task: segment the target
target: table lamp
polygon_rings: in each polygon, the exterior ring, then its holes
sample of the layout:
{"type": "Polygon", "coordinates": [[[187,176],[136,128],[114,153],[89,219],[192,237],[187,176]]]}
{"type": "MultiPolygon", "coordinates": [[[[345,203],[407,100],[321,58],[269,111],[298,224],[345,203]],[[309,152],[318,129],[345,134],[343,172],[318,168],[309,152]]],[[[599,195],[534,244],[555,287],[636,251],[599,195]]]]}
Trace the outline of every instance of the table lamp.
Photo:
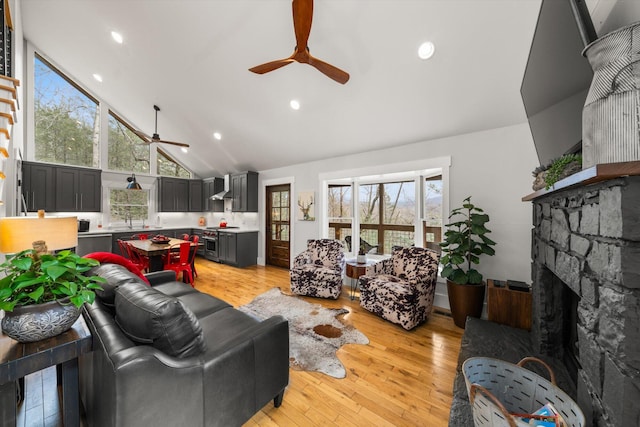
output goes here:
{"type": "Polygon", "coordinates": [[[46,253],[50,250],[66,249],[76,247],[78,242],[77,225],[77,217],[45,217],[39,213],[39,217],[8,217],[0,218],[0,252],[11,254],[20,252],[24,250],[33,248],[38,253],[46,253]]]}

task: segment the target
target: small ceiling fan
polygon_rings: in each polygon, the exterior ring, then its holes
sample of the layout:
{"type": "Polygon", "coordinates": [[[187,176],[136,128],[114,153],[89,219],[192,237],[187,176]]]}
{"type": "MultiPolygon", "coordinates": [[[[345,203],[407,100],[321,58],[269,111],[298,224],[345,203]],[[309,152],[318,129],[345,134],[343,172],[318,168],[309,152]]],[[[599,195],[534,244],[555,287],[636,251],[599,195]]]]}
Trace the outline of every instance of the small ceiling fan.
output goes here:
{"type": "Polygon", "coordinates": [[[292,3],[294,30],[297,44],[292,55],[287,58],[281,59],[256,66],[248,70],[258,74],[264,74],[282,67],[295,61],[308,64],[314,67],[332,79],[344,85],[349,79],[349,74],[338,68],[314,57],[309,53],[309,49],[307,44],[312,24],[313,10],[313,0],[293,0],[292,3]]]}
{"type": "Polygon", "coordinates": [[[155,115],[155,129],[153,135],[150,137],[146,134],[138,130],[134,130],[134,133],[142,139],[148,144],[155,143],[162,143],[174,145],[182,147],[189,147],[189,144],[178,142],[163,140],[160,137],[157,131],[157,120],[158,112],[160,109],[158,106],[154,105],[155,115]]]}

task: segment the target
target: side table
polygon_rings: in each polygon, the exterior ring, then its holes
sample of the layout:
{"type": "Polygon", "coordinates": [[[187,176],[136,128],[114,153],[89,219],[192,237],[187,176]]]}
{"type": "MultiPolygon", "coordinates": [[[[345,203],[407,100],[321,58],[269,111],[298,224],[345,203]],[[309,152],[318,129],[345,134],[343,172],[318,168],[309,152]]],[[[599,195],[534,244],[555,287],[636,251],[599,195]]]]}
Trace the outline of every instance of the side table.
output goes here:
{"type": "Polygon", "coordinates": [[[80,425],[79,387],[78,378],[78,355],[92,351],[92,336],[81,314],[71,329],[58,336],[36,342],[23,344],[16,341],[0,332],[0,426],[15,426],[17,414],[17,393],[16,382],[31,373],[56,365],[60,365],[62,388],[62,410],[64,427],[75,427],[80,425]]]}
{"type": "Polygon", "coordinates": [[[503,324],[513,327],[527,330],[531,330],[532,314],[532,293],[509,289],[506,282],[501,286],[496,286],[493,279],[487,279],[487,312],[488,320],[496,323],[503,324]]]}
{"type": "Polygon", "coordinates": [[[354,260],[348,260],[346,263],[346,276],[350,278],[350,299],[353,300],[355,299],[355,293],[358,287],[358,280],[360,276],[367,274],[367,269],[375,265],[377,261],[369,260],[369,259],[364,263],[359,263],[354,260]]]}

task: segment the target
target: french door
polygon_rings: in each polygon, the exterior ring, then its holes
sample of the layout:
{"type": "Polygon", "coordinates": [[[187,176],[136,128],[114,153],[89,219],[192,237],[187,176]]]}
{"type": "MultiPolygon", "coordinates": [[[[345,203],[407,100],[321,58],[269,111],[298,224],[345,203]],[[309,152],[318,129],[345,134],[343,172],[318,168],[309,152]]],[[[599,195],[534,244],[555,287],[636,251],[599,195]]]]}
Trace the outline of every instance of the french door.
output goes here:
{"type": "Polygon", "coordinates": [[[290,198],[290,184],[279,185],[266,187],[266,199],[267,203],[266,216],[266,255],[265,260],[266,264],[285,268],[289,269],[290,263],[290,215],[291,211],[290,198]]]}

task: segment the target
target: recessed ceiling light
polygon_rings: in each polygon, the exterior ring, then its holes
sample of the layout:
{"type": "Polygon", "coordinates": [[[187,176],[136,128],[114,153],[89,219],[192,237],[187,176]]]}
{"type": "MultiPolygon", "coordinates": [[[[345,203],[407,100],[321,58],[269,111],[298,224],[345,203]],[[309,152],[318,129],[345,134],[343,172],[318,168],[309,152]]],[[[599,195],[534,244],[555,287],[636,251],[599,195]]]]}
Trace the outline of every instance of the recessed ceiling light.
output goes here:
{"type": "Polygon", "coordinates": [[[181,151],[184,153],[188,153],[188,151],[187,147],[181,147],[181,151]]]}
{"type": "Polygon", "coordinates": [[[213,136],[216,140],[221,140],[222,138],[222,136],[220,132],[215,132],[214,131],[213,136]]]}
{"type": "Polygon", "coordinates": [[[418,50],[418,55],[421,59],[425,60],[430,58],[434,55],[435,51],[435,46],[432,42],[428,41],[421,44],[418,50]]]}
{"type": "Polygon", "coordinates": [[[299,110],[300,109],[300,105],[299,101],[294,99],[290,101],[290,107],[295,110],[299,110]]]}
{"type": "Polygon", "coordinates": [[[113,40],[120,44],[124,43],[123,42],[123,36],[119,33],[115,31],[112,31],[111,34],[113,40]]]}
{"type": "Polygon", "coordinates": [[[102,76],[96,73],[94,73],[93,76],[94,79],[99,82],[102,82],[103,80],[102,76]]]}

